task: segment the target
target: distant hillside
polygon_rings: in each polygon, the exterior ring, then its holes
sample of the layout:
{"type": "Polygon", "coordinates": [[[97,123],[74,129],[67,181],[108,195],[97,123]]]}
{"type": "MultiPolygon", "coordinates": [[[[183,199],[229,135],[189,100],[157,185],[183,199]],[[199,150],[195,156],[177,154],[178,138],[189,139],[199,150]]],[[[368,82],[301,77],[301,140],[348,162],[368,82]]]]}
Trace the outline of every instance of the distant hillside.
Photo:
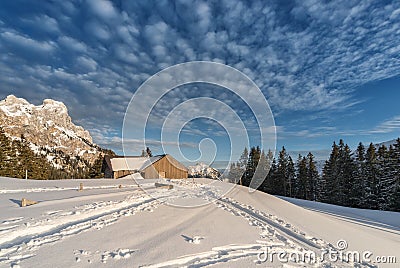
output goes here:
{"type": "MultiPolygon", "coordinates": [[[[67,107],[61,102],[49,99],[45,99],[42,105],[35,106],[24,99],[10,95],[5,99],[0,101],[0,125],[3,145],[7,150],[2,152],[3,162],[3,167],[1,172],[5,175],[13,175],[17,177],[24,177],[23,171],[4,171],[5,161],[15,160],[14,163],[18,168],[9,167],[13,169],[23,169],[22,166],[25,165],[25,170],[29,171],[28,164],[23,162],[33,161],[34,157],[43,158],[44,164],[40,167],[50,171],[43,173],[30,171],[41,178],[93,177],[95,172],[90,170],[93,166],[98,165],[106,151],[94,144],[90,133],[81,127],[74,124],[69,116],[67,107]],[[28,159],[21,161],[22,156],[28,159]],[[21,152],[25,152],[23,156],[21,152]]],[[[31,165],[30,170],[35,168],[31,165]]]]}
{"type": "Polygon", "coordinates": [[[394,139],[389,141],[383,142],[376,144],[376,147],[381,147],[379,146],[385,145],[388,149],[392,144],[393,146],[396,142],[396,139],[394,139]]]}

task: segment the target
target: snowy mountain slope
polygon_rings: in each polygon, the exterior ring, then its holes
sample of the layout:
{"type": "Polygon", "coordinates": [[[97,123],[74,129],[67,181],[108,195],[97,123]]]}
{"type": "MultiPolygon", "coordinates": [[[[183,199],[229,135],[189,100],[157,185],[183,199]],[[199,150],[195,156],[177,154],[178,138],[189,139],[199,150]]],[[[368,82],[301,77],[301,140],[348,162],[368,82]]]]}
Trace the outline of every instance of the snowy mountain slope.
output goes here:
{"type": "Polygon", "coordinates": [[[189,176],[197,178],[208,178],[215,179],[219,178],[220,174],[218,170],[211,167],[203,163],[197,163],[196,165],[192,166],[188,166],[188,172],[189,176]]]}
{"type": "Polygon", "coordinates": [[[7,136],[13,139],[20,139],[22,135],[30,144],[31,148],[34,152],[49,155],[48,159],[56,168],[58,164],[54,159],[58,155],[56,151],[61,151],[66,155],[72,157],[79,157],[91,163],[99,156],[99,147],[95,145],[88,131],[84,130],[81,126],[77,126],[73,123],[66,107],[63,103],[49,99],[45,99],[42,105],[35,106],[24,99],[15,97],[14,95],[10,95],[5,99],[0,101],[0,124],[7,136]]]}
{"type": "Polygon", "coordinates": [[[282,199],[299,206],[304,208],[326,214],[339,219],[347,221],[352,221],[356,222],[377,228],[381,228],[385,230],[389,230],[396,231],[400,233],[400,213],[396,213],[385,211],[352,208],[339,206],[335,205],[322,203],[311,201],[280,196],[278,197],[282,199]]]}
{"type": "Polygon", "coordinates": [[[383,142],[376,144],[377,149],[378,148],[383,145],[388,148],[392,145],[396,144],[396,139],[394,139],[389,141],[383,142]]]}
{"type": "MultiPolygon", "coordinates": [[[[226,196],[207,205],[195,208],[186,208],[171,206],[164,203],[178,199],[192,202],[191,198],[208,199],[230,185],[219,181],[202,179],[182,181],[172,181],[174,188],[170,190],[155,188],[153,180],[141,180],[138,188],[132,179],[104,180],[32,181],[18,180],[17,187],[14,179],[0,178],[0,208],[2,212],[0,218],[0,268],[16,265],[23,267],[200,267],[215,265],[221,267],[355,267],[353,263],[336,262],[328,259],[311,264],[282,263],[277,259],[272,263],[257,260],[264,251],[300,254],[315,252],[318,257],[322,251],[338,249],[337,241],[343,239],[347,240],[348,250],[371,251],[376,256],[394,256],[400,259],[397,249],[400,242],[400,235],[357,223],[345,221],[302,208],[273,196],[258,192],[250,194],[246,188],[238,186],[226,196]],[[37,205],[20,209],[18,202],[23,197],[39,201],[37,205]],[[85,184],[86,189],[81,192],[76,191],[80,182],[85,184]]],[[[371,264],[364,263],[356,267],[375,267],[371,264]]],[[[399,214],[393,213],[394,218],[399,214]]]]}

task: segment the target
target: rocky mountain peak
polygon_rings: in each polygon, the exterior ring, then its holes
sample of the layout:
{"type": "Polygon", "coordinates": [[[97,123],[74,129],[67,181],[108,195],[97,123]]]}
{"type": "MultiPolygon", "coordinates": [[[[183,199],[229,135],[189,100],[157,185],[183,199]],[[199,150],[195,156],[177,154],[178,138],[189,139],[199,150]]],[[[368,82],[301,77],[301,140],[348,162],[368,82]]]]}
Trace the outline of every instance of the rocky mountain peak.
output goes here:
{"type": "Polygon", "coordinates": [[[22,98],[18,98],[14,95],[10,94],[12,95],[7,96],[5,100],[3,101],[6,102],[9,104],[14,105],[12,104],[17,104],[28,105],[29,103],[28,101],[22,98]]]}
{"type": "Polygon", "coordinates": [[[55,112],[59,112],[68,113],[68,109],[67,108],[63,102],[56,101],[51,99],[45,99],[42,105],[43,109],[50,110],[52,109],[55,112]]]}
{"type": "Polygon", "coordinates": [[[73,157],[78,157],[92,163],[99,155],[99,147],[94,144],[90,133],[81,127],[74,124],[69,116],[67,107],[61,102],[50,99],[45,99],[42,105],[35,106],[22,98],[18,98],[14,95],[10,95],[5,99],[0,101],[0,127],[2,127],[6,135],[14,139],[19,139],[23,136],[31,145],[31,148],[39,152],[41,148],[46,148],[47,151],[61,151],[66,155],[73,157]]]}

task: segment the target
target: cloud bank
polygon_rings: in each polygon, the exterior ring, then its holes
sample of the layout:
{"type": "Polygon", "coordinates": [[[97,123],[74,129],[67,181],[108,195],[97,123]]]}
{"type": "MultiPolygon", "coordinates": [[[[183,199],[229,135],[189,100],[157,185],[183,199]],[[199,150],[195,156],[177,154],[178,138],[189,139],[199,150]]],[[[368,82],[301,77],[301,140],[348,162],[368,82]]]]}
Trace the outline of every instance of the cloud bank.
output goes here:
{"type": "MultiPolygon", "coordinates": [[[[66,103],[74,119],[92,132],[98,143],[113,143],[113,134],[118,137],[126,107],[135,90],[149,77],[162,69],[175,64],[196,60],[208,60],[227,64],[243,72],[256,82],[268,100],[274,113],[304,111],[308,112],[331,111],[348,108],[357,103],[352,98],[355,89],[365,83],[400,75],[400,43],[398,37],[400,33],[400,3],[377,1],[336,1],[326,2],[310,0],[286,2],[280,1],[198,1],[102,1],[82,0],[55,3],[21,1],[0,1],[0,99],[11,93],[39,104],[44,98],[53,98],[66,103]]],[[[391,129],[398,126],[396,117],[393,122],[384,122],[382,128],[391,129]]],[[[187,92],[175,92],[174,99],[187,99],[187,92]]],[[[173,109],[172,105],[164,111],[173,109]]]]}

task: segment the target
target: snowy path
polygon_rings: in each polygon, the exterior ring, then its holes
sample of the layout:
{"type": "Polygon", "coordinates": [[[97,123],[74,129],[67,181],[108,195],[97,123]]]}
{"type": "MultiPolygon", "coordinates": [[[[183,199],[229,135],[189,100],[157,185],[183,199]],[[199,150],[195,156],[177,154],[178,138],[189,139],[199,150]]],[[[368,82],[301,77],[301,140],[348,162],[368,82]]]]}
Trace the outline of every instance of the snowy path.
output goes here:
{"type": "Polygon", "coordinates": [[[248,205],[243,205],[232,199],[228,198],[222,198],[216,203],[221,207],[229,211],[236,216],[241,216],[248,220],[250,225],[258,225],[261,223],[263,227],[266,227],[269,232],[283,242],[288,243],[296,244],[300,245],[306,249],[310,250],[314,250],[316,249],[320,250],[323,246],[327,246],[327,243],[322,241],[315,238],[307,238],[305,234],[298,230],[290,224],[276,217],[275,215],[269,214],[268,215],[262,212],[256,210],[252,207],[248,205]]]}

